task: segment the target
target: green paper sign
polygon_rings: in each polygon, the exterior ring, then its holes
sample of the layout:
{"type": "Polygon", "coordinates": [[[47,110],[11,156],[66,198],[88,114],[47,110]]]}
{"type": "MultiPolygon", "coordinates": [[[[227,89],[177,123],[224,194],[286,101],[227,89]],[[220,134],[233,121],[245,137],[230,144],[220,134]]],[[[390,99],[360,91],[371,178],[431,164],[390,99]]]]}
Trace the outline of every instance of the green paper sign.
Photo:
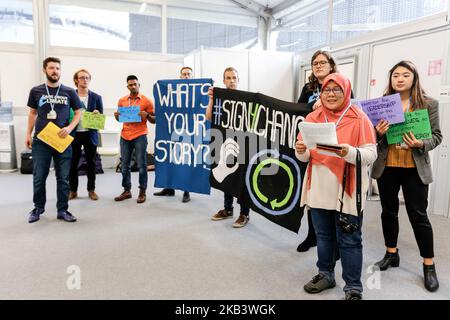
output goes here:
{"type": "Polygon", "coordinates": [[[94,129],[99,130],[104,129],[106,117],[105,115],[98,113],[89,112],[85,111],[87,112],[83,112],[82,119],[82,124],[84,128],[89,129],[94,129]]]}
{"type": "Polygon", "coordinates": [[[387,140],[389,144],[404,143],[402,136],[406,133],[411,131],[417,140],[431,139],[431,129],[428,112],[425,108],[417,111],[405,113],[405,122],[393,125],[392,124],[387,132],[387,140]]]}

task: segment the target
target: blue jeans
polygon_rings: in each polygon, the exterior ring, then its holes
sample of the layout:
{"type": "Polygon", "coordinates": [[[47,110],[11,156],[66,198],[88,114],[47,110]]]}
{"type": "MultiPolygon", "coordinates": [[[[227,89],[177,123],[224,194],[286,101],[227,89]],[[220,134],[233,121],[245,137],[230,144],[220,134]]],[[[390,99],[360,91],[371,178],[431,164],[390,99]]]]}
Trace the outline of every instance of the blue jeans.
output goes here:
{"type": "MultiPolygon", "coordinates": [[[[233,203],[234,199],[233,196],[228,194],[224,193],[224,209],[228,211],[234,210],[233,209],[233,203]]],[[[240,207],[240,214],[242,214],[248,216],[250,211],[249,207],[246,206],[241,204],[240,207]]]]}
{"type": "Polygon", "coordinates": [[[324,274],[329,280],[334,279],[334,271],[338,249],[340,254],[343,273],[342,277],[346,284],[343,291],[347,292],[353,289],[363,292],[363,287],[361,281],[361,276],[363,259],[362,252],[362,236],[361,231],[362,223],[362,219],[352,215],[345,215],[349,223],[359,224],[360,228],[352,233],[345,233],[338,224],[339,214],[337,211],[311,208],[313,225],[316,231],[318,259],[317,266],[319,269],[319,273],[324,274]]]}
{"type": "Polygon", "coordinates": [[[57,212],[64,212],[68,210],[69,177],[72,155],[72,148],[71,144],[63,153],[60,153],[54,149],[38,139],[34,137],[32,145],[33,175],[33,200],[35,208],[42,210],[45,210],[46,198],[46,180],[48,176],[51,162],[52,157],[53,159],[57,184],[57,212]]]}
{"type": "Polygon", "coordinates": [[[130,191],[131,189],[131,158],[133,150],[135,150],[136,156],[136,160],[139,172],[139,188],[143,189],[147,189],[147,182],[148,178],[147,169],[147,135],[143,135],[131,140],[126,140],[121,137],[120,140],[121,153],[122,165],[121,169],[122,175],[122,185],[125,190],[130,191]]]}

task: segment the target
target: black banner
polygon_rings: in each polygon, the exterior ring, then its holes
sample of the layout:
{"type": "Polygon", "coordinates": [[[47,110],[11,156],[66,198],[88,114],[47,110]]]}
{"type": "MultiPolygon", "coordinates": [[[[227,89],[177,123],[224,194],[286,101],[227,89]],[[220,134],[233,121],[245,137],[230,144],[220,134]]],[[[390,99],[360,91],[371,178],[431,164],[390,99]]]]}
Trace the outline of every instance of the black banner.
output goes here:
{"type": "Polygon", "coordinates": [[[306,165],[301,163],[296,159],[294,147],[299,130],[298,126],[310,111],[306,104],[297,104],[276,99],[262,94],[233,90],[214,88],[214,101],[212,115],[211,155],[212,159],[211,172],[211,186],[236,197],[241,204],[245,204],[271,221],[294,232],[298,232],[302,215],[300,211],[300,202],[302,182],[306,165]]]}

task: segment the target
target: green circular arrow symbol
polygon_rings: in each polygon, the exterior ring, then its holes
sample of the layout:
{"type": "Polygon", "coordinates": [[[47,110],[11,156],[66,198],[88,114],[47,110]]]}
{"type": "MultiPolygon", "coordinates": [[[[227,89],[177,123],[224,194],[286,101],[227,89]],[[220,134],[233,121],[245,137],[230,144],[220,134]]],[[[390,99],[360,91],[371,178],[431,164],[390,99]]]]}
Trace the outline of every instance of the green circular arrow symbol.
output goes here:
{"type": "Polygon", "coordinates": [[[258,165],[253,174],[252,179],[252,185],[255,192],[258,198],[264,203],[268,203],[269,199],[260,191],[258,186],[257,179],[261,171],[266,165],[271,164],[275,164],[284,169],[287,173],[289,177],[289,189],[287,194],[284,199],[280,202],[276,199],[269,202],[273,210],[276,208],[280,208],[286,205],[291,197],[294,187],[294,178],[291,169],[284,163],[276,159],[269,158],[262,161],[258,165]]]}

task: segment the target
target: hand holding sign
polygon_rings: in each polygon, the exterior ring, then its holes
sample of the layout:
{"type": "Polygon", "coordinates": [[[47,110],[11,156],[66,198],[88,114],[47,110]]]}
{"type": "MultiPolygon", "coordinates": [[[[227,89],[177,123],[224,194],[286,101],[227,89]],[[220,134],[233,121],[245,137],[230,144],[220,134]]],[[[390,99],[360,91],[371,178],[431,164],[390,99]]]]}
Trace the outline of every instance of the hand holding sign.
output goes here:
{"type": "Polygon", "coordinates": [[[389,129],[389,122],[385,120],[380,120],[380,121],[375,127],[377,133],[380,137],[384,135],[389,129]]]}
{"type": "Polygon", "coordinates": [[[302,141],[298,140],[295,145],[295,149],[297,153],[301,155],[305,153],[307,149],[307,148],[306,144],[302,141]]]}
{"type": "Polygon", "coordinates": [[[132,106],[128,107],[120,107],[118,108],[119,116],[119,122],[127,123],[131,123],[140,122],[142,121],[140,114],[139,116],[140,111],[140,107],[138,106],[132,106]]]}
{"type": "Polygon", "coordinates": [[[408,146],[408,147],[412,149],[415,148],[419,149],[423,148],[424,144],[425,143],[421,140],[417,140],[412,132],[411,131],[407,133],[406,132],[403,136],[403,139],[408,146]]]}
{"type": "Polygon", "coordinates": [[[143,120],[147,119],[148,113],[145,111],[140,111],[138,114],[141,118],[143,120]]]}

